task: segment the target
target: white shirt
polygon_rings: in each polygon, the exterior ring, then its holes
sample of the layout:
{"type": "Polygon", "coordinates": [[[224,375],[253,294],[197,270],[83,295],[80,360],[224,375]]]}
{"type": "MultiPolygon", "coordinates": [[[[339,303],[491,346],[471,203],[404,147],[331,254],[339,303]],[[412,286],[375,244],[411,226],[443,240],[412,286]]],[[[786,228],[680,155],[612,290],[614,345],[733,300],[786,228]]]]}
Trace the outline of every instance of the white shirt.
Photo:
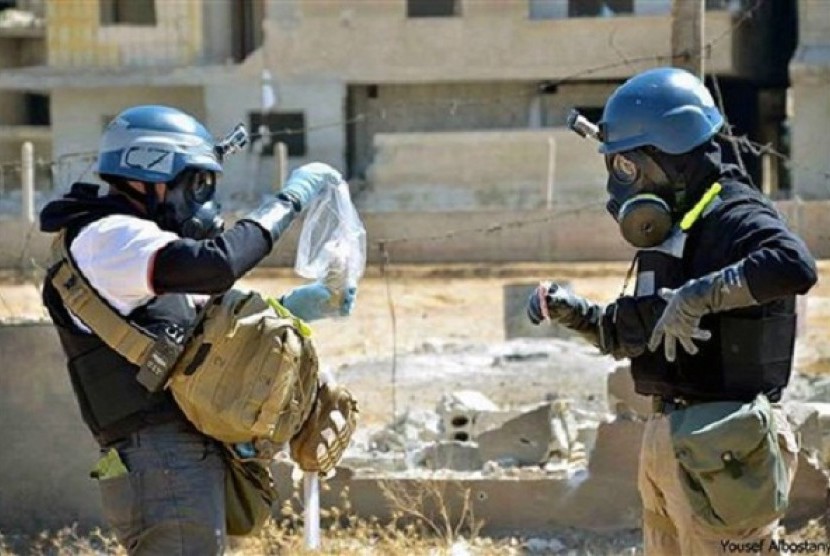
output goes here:
{"type": "MultiPolygon", "coordinates": [[[[156,296],[152,286],[152,275],[155,256],[160,249],[180,237],[175,234],[162,230],[152,221],[125,215],[112,215],[89,224],[78,234],[70,246],[70,252],[78,268],[98,294],[122,315],[127,315],[156,296]]],[[[84,330],[89,331],[75,315],[71,315],[76,324],[84,330]]]]}

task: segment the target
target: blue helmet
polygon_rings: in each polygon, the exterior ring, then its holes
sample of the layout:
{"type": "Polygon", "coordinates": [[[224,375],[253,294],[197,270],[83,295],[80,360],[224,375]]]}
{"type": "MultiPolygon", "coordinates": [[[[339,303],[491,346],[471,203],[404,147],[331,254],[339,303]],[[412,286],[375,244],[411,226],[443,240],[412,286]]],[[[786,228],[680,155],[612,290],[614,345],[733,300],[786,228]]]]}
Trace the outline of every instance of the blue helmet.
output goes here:
{"type": "Polygon", "coordinates": [[[692,74],[684,70],[675,68],[656,68],[637,74],[615,90],[607,102],[599,125],[602,139],[600,153],[613,154],[645,146],[651,146],[670,154],[686,153],[714,136],[723,124],[724,120],[711,95],[702,82],[692,74]]]}
{"type": "Polygon", "coordinates": [[[193,169],[221,173],[222,167],[214,138],[201,123],[191,116],[175,108],[157,105],[141,105],[124,110],[109,123],[101,138],[98,161],[98,173],[103,176],[109,175],[150,183],[167,183],[175,180],[184,169],[193,169]]]}

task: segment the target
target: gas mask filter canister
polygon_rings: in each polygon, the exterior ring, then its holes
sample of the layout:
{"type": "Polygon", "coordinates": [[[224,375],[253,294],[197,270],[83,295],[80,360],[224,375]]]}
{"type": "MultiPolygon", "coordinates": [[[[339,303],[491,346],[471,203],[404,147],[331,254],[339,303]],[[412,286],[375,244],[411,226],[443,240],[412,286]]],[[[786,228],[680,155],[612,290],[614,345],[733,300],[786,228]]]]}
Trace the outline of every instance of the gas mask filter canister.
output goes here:
{"type": "Polygon", "coordinates": [[[666,182],[665,175],[656,163],[643,153],[636,151],[624,153],[615,153],[605,158],[609,174],[607,190],[610,196],[607,206],[608,210],[618,223],[622,235],[627,242],[640,249],[653,247],[662,243],[668,236],[673,225],[672,208],[664,198],[655,192],[661,189],[658,182],[666,182]],[[658,179],[654,180],[650,174],[657,174],[658,179]]]}

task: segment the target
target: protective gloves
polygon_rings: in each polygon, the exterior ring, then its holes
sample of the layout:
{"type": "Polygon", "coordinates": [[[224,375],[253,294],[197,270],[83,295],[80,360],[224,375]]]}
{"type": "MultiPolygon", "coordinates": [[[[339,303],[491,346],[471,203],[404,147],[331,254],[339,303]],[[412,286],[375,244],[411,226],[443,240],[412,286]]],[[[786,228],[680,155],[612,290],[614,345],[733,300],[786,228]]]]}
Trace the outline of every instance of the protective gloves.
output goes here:
{"type": "Polygon", "coordinates": [[[335,169],[325,163],[315,162],[301,166],[293,171],[281,190],[280,194],[291,199],[298,211],[302,211],[314,197],[321,193],[326,187],[335,187],[343,181],[341,174],[335,169]]]}
{"type": "Polygon", "coordinates": [[[700,319],[705,315],[758,304],[748,287],[744,274],[743,261],[697,279],[690,280],[678,289],[662,289],[657,293],[668,302],[652,333],[648,346],[653,353],[663,340],[666,360],[673,362],[676,358],[676,345],[678,341],[686,352],[693,355],[699,351],[692,340],[706,341],[711,338],[711,332],[699,329],[700,319]]]}
{"type": "Polygon", "coordinates": [[[603,314],[603,308],[575,294],[555,283],[548,283],[542,282],[531,294],[528,301],[527,313],[529,319],[535,326],[548,319],[559,323],[566,327],[579,333],[588,340],[598,346],[601,346],[599,325],[603,314]]]}
{"type": "Polygon", "coordinates": [[[253,221],[271,235],[272,246],[293,221],[297,214],[301,212],[315,196],[319,194],[327,187],[334,187],[342,182],[342,177],[339,172],[327,164],[317,162],[304,165],[293,171],[284,186],[278,194],[241,219],[253,221]]]}
{"type": "Polygon", "coordinates": [[[329,317],[350,315],[354,307],[357,295],[357,287],[350,287],[345,290],[342,301],[333,304],[333,292],[321,282],[314,282],[292,290],[282,298],[281,304],[289,310],[294,315],[307,322],[329,317]]]}
{"type": "Polygon", "coordinates": [[[290,455],[302,470],[325,474],[334,468],[346,449],[356,428],[358,409],[357,403],[349,391],[341,386],[332,386],[323,382],[319,387],[313,409],[298,433],[290,441],[290,455]]]}

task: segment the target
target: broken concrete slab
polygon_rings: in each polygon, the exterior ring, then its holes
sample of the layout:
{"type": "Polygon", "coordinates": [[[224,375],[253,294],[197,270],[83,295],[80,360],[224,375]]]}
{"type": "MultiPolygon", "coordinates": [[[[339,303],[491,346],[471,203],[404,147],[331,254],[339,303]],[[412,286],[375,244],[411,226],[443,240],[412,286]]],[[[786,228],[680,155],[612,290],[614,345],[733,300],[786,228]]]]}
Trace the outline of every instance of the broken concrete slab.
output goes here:
{"type": "Polygon", "coordinates": [[[508,421],[520,415],[522,411],[518,409],[513,410],[504,410],[480,412],[474,417],[470,431],[472,440],[479,435],[486,431],[498,428],[508,421]]]}
{"type": "Polygon", "coordinates": [[[823,470],[821,464],[802,450],[799,454],[799,459],[796,473],[790,493],[790,501],[787,513],[782,521],[783,525],[789,530],[797,529],[806,525],[808,521],[824,515],[828,510],[828,479],[827,472],[823,470]]]}
{"type": "Polygon", "coordinates": [[[480,453],[478,444],[474,442],[446,441],[439,441],[430,444],[421,449],[413,458],[416,464],[433,470],[440,469],[446,469],[456,471],[473,471],[480,470],[483,464],[480,453]]]}
{"type": "Polygon", "coordinates": [[[644,418],[652,413],[652,402],[651,397],[636,393],[630,366],[622,365],[615,368],[607,377],[607,396],[609,411],[613,414],[624,417],[633,417],[644,418]]]}
{"type": "Polygon", "coordinates": [[[596,441],[588,459],[588,479],[577,493],[573,508],[574,518],[583,521],[596,520],[597,526],[602,529],[612,529],[623,524],[634,526],[639,522],[642,508],[637,483],[640,447],[644,428],[642,421],[617,418],[612,421],[601,423],[597,430],[596,441]]]}
{"type": "Polygon", "coordinates": [[[369,470],[377,472],[395,472],[407,469],[407,459],[404,451],[390,452],[367,452],[347,451],[339,463],[340,466],[353,469],[369,470]]]}
{"type": "Polygon", "coordinates": [[[784,406],[789,419],[795,430],[800,436],[801,449],[816,455],[825,467],[830,465],[830,403],[822,402],[787,402],[784,406]]]}
{"type": "Polygon", "coordinates": [[[486,431],[476,437],[478,443],[481,456],[484,461],[493,460],[499,461],[506,460],[512,460],[518,465],[526,465],[543,464],[550,457],[551,447],[554,438],[551,425],[553,410],[551,403],[544,403],[535,409],[520,415],[506,422],[499,428],[486,431]]]}

